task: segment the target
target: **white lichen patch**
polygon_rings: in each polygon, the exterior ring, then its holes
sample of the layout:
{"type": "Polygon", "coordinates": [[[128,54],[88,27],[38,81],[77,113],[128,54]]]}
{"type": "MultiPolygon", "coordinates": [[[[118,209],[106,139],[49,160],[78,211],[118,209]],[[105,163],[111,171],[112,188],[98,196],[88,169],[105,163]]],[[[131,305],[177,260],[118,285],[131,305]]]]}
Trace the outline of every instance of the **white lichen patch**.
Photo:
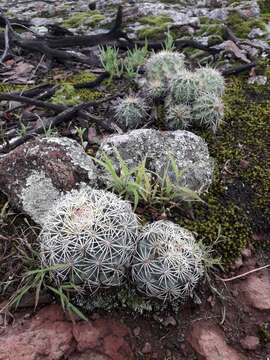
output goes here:
{"type": "Polygon", "coordinates": [[[48,210],[50,209],[56,200],[58,200],[61,195],[60,191],[55,188],[53,184],[51,179],[47,177],[43,171],[32,171],[31,175],[26,179],[25,187],[22,191],[20,195],[24,212],[30,216],[35,222],[41,225],[43,224],[46,218],[48,210]]]}

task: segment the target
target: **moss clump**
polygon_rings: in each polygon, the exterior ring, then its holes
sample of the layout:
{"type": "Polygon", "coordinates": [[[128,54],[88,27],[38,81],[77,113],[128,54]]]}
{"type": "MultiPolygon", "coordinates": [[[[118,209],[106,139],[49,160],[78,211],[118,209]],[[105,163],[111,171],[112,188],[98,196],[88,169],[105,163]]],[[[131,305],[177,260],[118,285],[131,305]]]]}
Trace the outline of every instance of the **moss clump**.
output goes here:
{"type": "Polygon", "coordinates": [[[266,30],[266,26],[263,20],[261,19],[256,18],[244,19],[238,12],[234,11],[228,16],[227,23],[229,27],[230,27],[237,37],[242,38],[246,38],[247,36],[253,28],[259,28],[264,31],[266,30]]]}
{"type": "Polygon", "coordinates": [[[225,34],[224,27],[223,23],[221,21],[217,20],[210,19],[206,17],[201,17],[200,20],[200,24],[201,24],[199,29],[196,33],[196,36],[202,36],[211,35],[216,36],[222,39],[223,39],[225,34]]]}
{"type": "Polygon", "coordinates": [[[142,28],[138,31],[138,35],[140,39],[151,38],[159,39],[165,36],[164,35],[164,34],[167,30],[169,25],[173,22],[171,18],[167,16],[165,16],[159,15],[161,16],[148,16],[140,18],[139,21],[141,24],[146,25],[146,26],[142,28]]]}
{"type": "Polygon", "coordinates": [[[257,1],[260,7],[261,13],[264,14],[270,14],[270,4],[269,0],[259,0],[257,1]]]}
{"type": "Polygon", "coordinates": [[[90,11],[88,12],[78,12],[71,16],[67,19],[63,21],[63,26],[67,27],[68,28],[76,28],[80,26],[81,25],[86,25],[91,27],[95,27],[99,22],[105,19],[105,16],[103,15],[98,11],[90,11]]]}
{"type": "Polygon", "coordinates": [[[74,88],[71,84],[64,84],[60,86],[60,87],[55,93],[53,97],[51,98],[51,102],[54,104],[59,104],[64,105],[73,106],[80,103],[80,98],[77,94],[75,89],[74,88]]]}
{"type": "Polygon", "coordinates": [[[221,197],[222,193],[218,194],[213,192],[206,197],[207,205],[196,205],[194,208],[194,215],[196,220],[181,220],[180,223],[187,228],[196,233],[205,243],[212,244],[218,239],[216,246],[215,244],[215,249],[222,258],[222,263],[225,265],[229,264],[232,260],[240,255],[241,251],[245,247],[251,236],[251,231],[248,220],[243,210],[235,205],[233,202],[226,203],[225,197],[221,197]]]}
{"type": "MultiPolygon", "coordinates": [[[[71,76],[64,80],[60,81],[61,84],[68,84],[72,85],[77,84],[91,82],[95,80],[96,76],[92,73],[88,71],[82,71],[78,73],[71,76]]],[[[75,89],[76,95],[79,96],[80,102],[85,102],[94,100],[98,98],[102,95],[99,91],[93,89],[89,89],[85,88],[86,89],[75,89]]]]}

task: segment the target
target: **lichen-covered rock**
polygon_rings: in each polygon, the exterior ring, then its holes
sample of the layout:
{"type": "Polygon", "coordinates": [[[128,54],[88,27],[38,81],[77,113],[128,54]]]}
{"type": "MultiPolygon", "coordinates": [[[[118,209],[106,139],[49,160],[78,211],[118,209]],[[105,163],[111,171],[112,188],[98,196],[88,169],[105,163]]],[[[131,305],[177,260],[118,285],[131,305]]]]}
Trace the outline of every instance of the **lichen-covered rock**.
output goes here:
{"type": "Polygon", "coordinates": [[[94,164],[90,157],[86,155],[83,149],[76,141],[66,138],[58,138],[48,138],[36,139],[20,146],[8,154],[0,158],[0,191],[4,192],[8,197],[11,205],[17,209],[31,216],[34,221],[41,224],[47,211],[58,198],[62,192],[66,192],[79,187],[81,183],[86,183],[91,186],[95,186],[96,180],[96,169],[94,164]]]}
{"type": "MultiPolygon", "coordinates": [[[[113,135],[105,139],[102,143],[97,155],[97,157],[102,157],[103,152],[112,158],[116,167],[118,166],[115,153],[115,148],[129,167],[134,168],[146,157],[147,168],[162,177],[170,159],[174,159],[178,169],[183,171],[182,177],[180,182],[181,186],[186,186],[199,193],[206,191],[211,183],[212,179],[213,162],[209,155],[207,145],[203,139],[191,132],[178,130],[176,131],[167,131],[163,132],[151,129],[137,129],[122,135],[113,135]]],[[[174,174],[170,167],[168,174],[174,181],[174,174]]]]}

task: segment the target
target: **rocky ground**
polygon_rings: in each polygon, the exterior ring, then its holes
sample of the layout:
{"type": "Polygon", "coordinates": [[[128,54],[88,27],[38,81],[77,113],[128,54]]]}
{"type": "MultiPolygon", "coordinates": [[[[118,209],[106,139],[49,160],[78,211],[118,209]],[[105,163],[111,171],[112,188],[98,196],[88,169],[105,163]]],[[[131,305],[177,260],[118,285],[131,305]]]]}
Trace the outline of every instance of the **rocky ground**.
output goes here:
{"type": "MultiPolygon", "coordinates": [[[[269,202],[270,174],[269,162],[270,72],[270,7],[267,0],[238,1],[220,0],[188,1],[83,1],[0,1],[0,7],[12,23],[20,24],[20,34],[25,39],[35,39],[32,31],[41,36],[56,36],[55,23],[75,35],[90,35],[105,34],[113,25],[118,4],[123,6],[123,31],[134,41],[147,39],[153,46],[163,41],[168,28],[175,39],[180,40],[177,50],[183,52],[191,69],[207,64],[218,68],[226,77],[225,110],[224,126],[214,135],[195,129],[195,133],[207,142],[210,156],[216,159],[215,178],[205,200],[209,206],[195,204],[192,211],[186,215],[183,209],[146,207],[139,205],[137,212],[145,221],[166,218],[185,226],[199,234],[208,245],[220,236],[221,242],[214,245],[215,254],[222,257],[223,269],[216,269],[199,287],[195,298],[184,305],[166,308],[144,300],[138,304],[136,295],[123,293],[120,300],[109,293],[102,294],[105,304],[97,300],[95,305],[75,302],[90,320],[86,323],[78,315],[63,310],[53,293],[42,289],[38,300],[33,289],[23,296],[16,310],[8,306],[8,301],[22,280],[21,274],[33,269],[35,242],[43,216],[61,191],[68,191],[84,182],[97,186],[96,168],[89,156],[95,154],[100,146],[108,150],[113,142],[119,142],[119,149],[125,152],[131,145],[131,162],[135,159],[134,148],[142,146],[151,148],[157,172],[164,148],[180,152],[171,139],[160,150],[153,147],[154,130],[146,141],[143,136],[132,140],[122,148],[126,138],[120,126],[111,119],[111,104],[96,104],[90,108],[92,116],[90,126],[82,115],[48,129],[46,135],[53,135],[57,140],[37,138],[29,141],[31,130],[44,129],[44,123],[67,109],[28,103],[22,107],[20,99],[6,97],[10,93],[19,95],[41,84],[55,86],[93,81],[104,71],[98,57],[98,46],[71,47],[79,57],[66,60],[39,50],[15,46],[1,65],[0,176],[0,359],[18,360],[25,359],[91,359],[104,360],[145,359],[270,360],[270,273],[269,202]],[[117,132],[114,140],[107,140],[107,134],[117,132]],[[86,125],[87,131],[82,134],[77,130],[86,125]],[[92,59],[91,65],[85,61],[85,56],[92,59]]],[[[120,76],[111,83],[104,82],[96,84],[90,89],[77,90],[80,101],[97,101],[105,96],[123,96],[131,85],[128,80],[120,76]]],[[[190,140],[193,151],[188,160],[198,164],[205,170],[200,173],[200,184],[208,185],[210,174],[210,161],[203,140],[190,140]]],[[[162,117],[151,114],[149,123],[163,130],[162,117]]],[[[114,39],[123,57],[126,48],[114,39]]],[[[195,176],[189,176],[192,185],[197,184],[195,176]]],[[[187,160],[178,155],[180,163],[187,160]]],[[[2,30],[5,25],[1,17],[2,30]]],[[[0,48],[4,51],[6,42],[0,48]]]]}

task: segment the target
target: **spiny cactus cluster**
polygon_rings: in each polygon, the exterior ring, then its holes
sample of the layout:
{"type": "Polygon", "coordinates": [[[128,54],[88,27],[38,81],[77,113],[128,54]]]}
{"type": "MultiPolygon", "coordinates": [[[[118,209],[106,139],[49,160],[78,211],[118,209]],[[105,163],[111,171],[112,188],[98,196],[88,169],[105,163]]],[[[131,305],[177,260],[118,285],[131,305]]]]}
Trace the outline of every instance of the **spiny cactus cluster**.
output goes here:
{"type": "MultiPolygon", "coordinates": [[[[191,107],[191,114],[189,126],[201,126],[216,132],[222,120],[224,114],[222,101],[220,97],[223,95],[224,89],[224,80],[221,74],[217,70],[209,68],[201,68],[194,72],[184,70],[178,73],[171,79],[169,97],[169,102],[174,106],[187,105],[191,107]]],[[[166,112],[165,124],[168,129],[179,129],[183,124],[187,127],[188,125],[181,118],[180,122],[179,119],[176,115],[172,116],[171,111],[166,112]]]]}
{"type": "Polygon", "coordinates": [[[203,274],[203,251],[196,243],[192,233],[169,221],[159,221],[140,229],[136,216],[133,212],[129,203],[119,199],[116,195],[106,191],[93,189],[86,187],[80,190],[74,190],[68,194],[62,196],[49,212],[39,237],[41,252],[41,260],[44,267],[49,268],[53,279],[58,284],[71,281],[87,290],[91,293],[101,287],[113,287],[121,285],[128,275],[127,270],[131,269],[133,282],[145,295],[166,301],[185,300],[187,296],[191,295],[194,288],[203,274]]]}
{"type": "Polygon", "coordinates": [[[154,97],[160,97],[166,95],[168,88],[169,83],[174,74],[184,69],[184,57],[179,53],[166,50],[154,54],[150,57],[146,63],[145,67],[146,73],[146,77],[148,81],[148,85],[149,91],[154,97]]]}
{"type": "Polygon", "coordinates": [[[125,98],[121,99],[120,98],[114,108],[116,121],[123,129],[135,129],[141,126],[143,122],[147,115],[147,106],[143,98],[136,96],[129,95],[125,98]]]}
{"type": "Polygon", "coordinates": [[[158,221],[144,227],[140,235],[136,252],[133,258],[132,275],[133,280],[141,291],[148,296],[171,301],[178,299],[184,300],[191,295],[200,278],[203,276],[203,252],[196,242],[192,233],[169,221],[158,221]]]}
{"type": "MultiPolygon", "coordinates": [[[[183,56],[177,52],[166,50],[152,54],[145,64],[146,87],[144,91],[146,98],[150,96],[154,101],[158,101],[162,99],[165,101],[165,115],[164,124],[166,129],[171,130],[185,129],[194,126],[199,126],[210,130],[216,132],[222,121],[224,113],[221,97],[223,95],[225,86],[223,76],[215,69],[208,67],[200,68],[193,72],[186,69],[183,56]]],[[[120,126],[124,129],[133,129],[138,128],[145,123],[148,111],[145,99],[139,96],[129,96],[119,101],[115,108],[116,118],[120,126]]]]}
{"type": "Polygon", "coordinates": [[[72,281],[92,289],[100,287],[117,286],[121,284],[125,277],[126,268],[130,265],[131,257],[134,251],[137,237],[138,225],[136,216],[133,212],[129,203],[120,199],[114,194],[101,190],[94,190],[89,187],[78,191],[73,191],[61,198],[49,213],[40,235],[42,265],[48,267],[54,267],[52,274],[56,282],[72,281]]]}

